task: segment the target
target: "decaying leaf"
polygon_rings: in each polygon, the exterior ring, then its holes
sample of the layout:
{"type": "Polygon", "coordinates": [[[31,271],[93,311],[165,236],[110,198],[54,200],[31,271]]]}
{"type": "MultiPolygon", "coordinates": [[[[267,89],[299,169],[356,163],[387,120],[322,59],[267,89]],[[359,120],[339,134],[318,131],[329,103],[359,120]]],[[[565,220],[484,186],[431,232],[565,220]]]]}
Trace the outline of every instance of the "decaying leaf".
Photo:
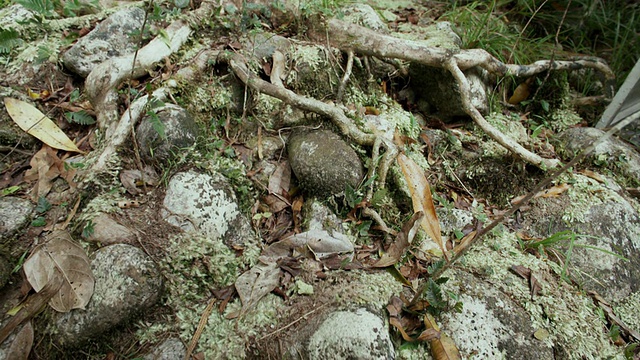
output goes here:
{"type": "Polygon", "coordinates": [[[263,253],[261,259],[269,261],[276,261],[281,258],[288,256],[293,249],[301,253],[306,253],[308,249],[315,255],[316,259],[322,259],[330,256],[336,254],[352,253],[354,249],[353,245],[347,236],[336,232],[331,234],[325,230],[311,230],[303,233],[292,235],[288,237],[270,245],[263,253]]]}
{"type": "Polygon", "coordinates": [[[514,91],[513,95],[508,99],[508,103],[513,105],[517,105],[528,98],[530,94],[530,79],[533,79],[531,78],[530,78],[518,85],[514,91]]]}
{"type": "Polygon", "coordinates": [[[404,225],[400,232],[397,233],[395,241],[391,245],[388,250],[376,263],[371,266],[375,267],[387,267],[395,264],[400,260],[411,243],[423,218],[424,214],[422,211],[417,211],[404,225]]]}
{"type": "MultiPolygon", "coordinates": [[[[548,189],[543,190],[535,194],[533,198],[538,198],[542,197],[543,198],[556,197],[560,195],[567,190],[571,188],[570,184],[566,183],[554,186],[548,189]]],[[[522,195],[515,198],[511,200],[511,204],[515,204],[521,201],[526,195],[522,195]]]]}
{"type": "Polygon", "coordinates": [[[424,324],[427,329],[432,329],[440,333],[440,337],[432,339],[429,342],[432,356],[436,360],[457,360],[461,358],[459,351],[451,338],[440,332],[439,328],[433,316],[429,314],[425,314],[424,319],[424,324]]]}
{"type": "Polygon", "coordinates": [[[239,314],[243,314],[257,303],[260,299],[268,294],[278,286],[280,275],[280,270],[276,263],[272,262],[268,263],[259,263],[238,277],[235,283],[235,286],[242,303],[242,308],[239,314]]]}
{"type": "Polygon", "coordinates": [[[518,275],[525,279],[529,282],[530,288],[531,298],[533,299],[542,289],[540,284],[536,277],[533,274],[532,270],[524,266],[520,265],[511,265],[511,270],[518,275]]]}
{"type": "Polygon", "coordinates": [[[57,177],[63,177],[71,187],[75,187],[73,180],[76,170],[65,166],[65,164],[57,155],[57,151],[47,145],[43,145],[42,149],[35,154],[30,161],[31,168],[25,172],[24,181],[31,181],[37,180],[32,192],[32,198],[34,201],[41,197],[47,196],[52,186],[53,182],[57,177]]]}
{"type": "Polygon", "coordinates": [[[74,152],[83,153],[54,122],[36,108],[28,103],[23,101],[12,98],[5,98],[4,103],[8,113],[17,125],[26,132],[42,141],[46,144],[54,148],[74,152]]]}
{"type": "Polygon", "coordinates": [[[15,337],[14,337],[8,350],[5,354],[5,359],[18,360],[27,360],[29,356],[33,344],[34,338],[34,330],[31,321],[27,321],[18,332],[15,337]]]}
{"type": "Polygon", "coordinates": [[[279,163],[279,164],[273,173],[269,178],[268,187],[269,193],[281,195],[288,192],[290,188],[291,172],[291,168],[288,161],[284,161],[279,163]]]}
{"type": "Polygon", "coordinates": [[[24,263],[23,268],[27,279],[37,293],[56,277],[62,276],[64,280],[63,285],[51,299],[49,303],[54,310],[61,312],[68,312],[76,308],[84,309],[93,294],[94,286],[94,279],[91,269],[90,262],[83,248],[74,241],[66,231],[56,230],[49,235],[47,242],[35,248],[32,254],[24,263]]]}
{"type": "Polygon", "coordinates": [[[125,188],[130,194],[135,195],[139,194],[143,192],[139,187],[150,186],[156,186],[159,181],[159,176],[153,168],[154,167],[146,165],[142,171],[135,169],[125,170],[121,171],[119,176],[121,182],[125,188]]]}
{"type": "Polygon", "coordinates": [[[424,174],[424,170],[419,167],[416,163],[405,155],[401,153],[397,158],[410,191],[411,195],[414,212],[424,212],[424,217],[421,222],[422,227],[439,248],[442,254],[448,260],[446,250],[441,235],[441,230],[433,202],[430,187],[424,174]]]}

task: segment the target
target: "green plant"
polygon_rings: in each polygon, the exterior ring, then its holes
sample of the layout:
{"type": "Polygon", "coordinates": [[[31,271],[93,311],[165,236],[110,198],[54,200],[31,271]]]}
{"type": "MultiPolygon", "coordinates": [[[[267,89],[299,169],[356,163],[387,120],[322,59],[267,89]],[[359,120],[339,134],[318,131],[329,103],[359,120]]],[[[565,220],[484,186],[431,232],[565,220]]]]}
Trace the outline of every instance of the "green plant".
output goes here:
{"type": "Polygon", "coordinates": [[[427,267],[427,272],[430,276],[427,280],[426,288],[423,294],[424,299],[428,302],[428,306],[427,311],[436,317],[444,311],[454,310],[458,312],[462,310],[463,304],[459,300],[457,294],[449,291],[443,292],[441,285],[445,283],[449,280],[447,277],[438,277],[434,279],[432,275],[440,272],[447,262],[443,259],[431,264],[427,267]],[[449,300],[453,300],[455,302],[453,306],[449,306],[449,300]]]}
{"type": "Polygon", "coordinates": [[[615,257],[624,261],[629,261],[628,259],[614,252],[594,246],[590,245],[576,243],[576,240],[581,237],[585,238],[590,237],[594,238],[593,236],[581,235],[569,230],[565,230],[563,231],[559,231],[544,239],[532,241],[527,241],[519,240],[520,246],[523,250],[532,250],[542,254],[546,251],[553,251],[556,255],[561,255],[556,257],[560,260],[564,257],[563,266],[560,277],[566,281],[570,280],[567,272],[572,254],[574,248],[578,247],[587,249],[596,250],[615,257]],[[566,247],[566,250],[562,251],[562,247],[566,247]]]}
{"type": "Polygon", "coordinates": [[[89,115],[86,111],[82,110],[75,112],[65,112],[65,116],[70,123],[74,123],[82,125],[90,125],[95,123],[95,119],[89,115]]]}
{"type": "Polygon", "coordinates": [[[19,38],[19,34],[16,30],[10,29],[4,29],[0,28],[0,54],[7,54],[11,52],[15,48],[22,44],[23,40],[19,38]]]}

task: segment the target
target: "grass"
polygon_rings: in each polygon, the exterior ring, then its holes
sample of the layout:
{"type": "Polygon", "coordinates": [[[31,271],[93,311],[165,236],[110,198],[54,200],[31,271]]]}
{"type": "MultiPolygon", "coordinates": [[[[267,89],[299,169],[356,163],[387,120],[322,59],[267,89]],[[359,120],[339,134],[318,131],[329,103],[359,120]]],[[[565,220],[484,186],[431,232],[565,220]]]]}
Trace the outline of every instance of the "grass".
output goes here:
{"type": "Polygon", "coordinates": [[[576,243],[576,240],[582,237],[586,238],[591,236],[577,234],[570,230],[557,232],[544,239],[532,241],[525,241],[519,240],[520,245],[523,250],[530,250],[535,251],[541,254],[545,253],[546,250],[554,253],[559,261],[563,262],[561,274],[561,278],[569,282],[570,278],[568,274],[568,266],[570,262],[573,250],[575,247],[599,251],[605,254],[613,256],[624,261],[629,261],[628,259],[614,252],[605,249],[590,245],[576,243]],[[565,261],[561,261],[563,257],[565,261]],[[566,247],[566,250],[561,250],[566,247]]]}

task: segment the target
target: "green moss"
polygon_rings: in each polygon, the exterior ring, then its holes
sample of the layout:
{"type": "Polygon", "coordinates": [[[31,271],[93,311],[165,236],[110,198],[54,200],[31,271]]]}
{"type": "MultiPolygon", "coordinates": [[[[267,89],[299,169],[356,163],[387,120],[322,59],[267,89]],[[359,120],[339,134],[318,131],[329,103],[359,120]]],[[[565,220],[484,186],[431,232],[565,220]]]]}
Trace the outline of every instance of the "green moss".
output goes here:
{"type": "MultiPolygon", "coordinates": [[[[517,240],[514,234],[506,231],[495,231],[486,237],[483,244],[479,244],[463,257],[462,264],[471,271],[482,274],[485,279],[497,287],[529,313],[533,327],[548,329],[551,335],[543,341],[546,346],[561,344],[571,359],[590,358],[602,358],[619,355],[620,351],[610,343],[606,333],[602,331],[604,324],[591,299],[563,282],[556,281],[554,277],[544,276],[536,276],[542,288],[540,294],[532,299],[528,283],[510,271],[511,265],[516,264],[529,268],[536,274],[550,273],[558,276],[562,269],[556,263],[523,253],[515,246],[517,240]]],[[[454,279],[444,285],[445,288],[456,283],[454,279]]],[[[450,271],[443,276],[451,277],[450,271]]]]}
{"type": "Polygon", "coordinates": [[[640,291],[632,294],[622,301],[618,305],[614,306],[614,312],[625,324],[636,332],[640,331],[640,317],[638,317],[638,309],[640,309],[640,291]]]}

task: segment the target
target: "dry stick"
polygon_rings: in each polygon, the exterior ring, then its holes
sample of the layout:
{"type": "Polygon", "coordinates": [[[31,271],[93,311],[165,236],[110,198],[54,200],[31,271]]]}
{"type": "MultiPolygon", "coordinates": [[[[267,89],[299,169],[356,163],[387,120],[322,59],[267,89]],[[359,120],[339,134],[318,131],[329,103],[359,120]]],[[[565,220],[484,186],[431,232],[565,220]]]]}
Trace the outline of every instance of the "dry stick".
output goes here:
{"type": "MultiPolygon", "coordinates": [[[[469,250],[473,244],[478,243],[479,239],[516,212],[520,208],[535,196],[539,192],[547,186],[560,175],[580,162],[600,144],[632,122],[640,118],[640,111],[637,111],[625,119],[619,122],[601,137],[575,157],[568,163],[561,168],[554,171],[551,175],[540,182],[523,198],[517,202],[506,212],[496,218],[493,222],[479,230],[475,238],[471,241],[457,253],[452,257],[451,261],[441,268],[429,276],[432,278],[437,278],[446,270],[469,250]]],[[[411,302],[412,305],[416,303],[425,291],[428,283],[424,283],[418,290],[411,302]]]]}
{"type": "Polygon", "coordinates": [[[183,360],[190,360],[192,354],[196,347],[200,337],[207,323],[209,317],[217,300],[215,297],[212,297],[203,312],[191,342],[190,342],[183,360]]]}
{"type": "Polygon", "coordinates": [[[9,320],[7,322],[0,330],[0,346],[17,326],[37,315],[40,311],[54,295],[58,293],[64,282],[64,279],[56,267],[54,271],[54,275],[50,278],[48,283],[38,292],[29,296],[18,313],[9,320]]]}

